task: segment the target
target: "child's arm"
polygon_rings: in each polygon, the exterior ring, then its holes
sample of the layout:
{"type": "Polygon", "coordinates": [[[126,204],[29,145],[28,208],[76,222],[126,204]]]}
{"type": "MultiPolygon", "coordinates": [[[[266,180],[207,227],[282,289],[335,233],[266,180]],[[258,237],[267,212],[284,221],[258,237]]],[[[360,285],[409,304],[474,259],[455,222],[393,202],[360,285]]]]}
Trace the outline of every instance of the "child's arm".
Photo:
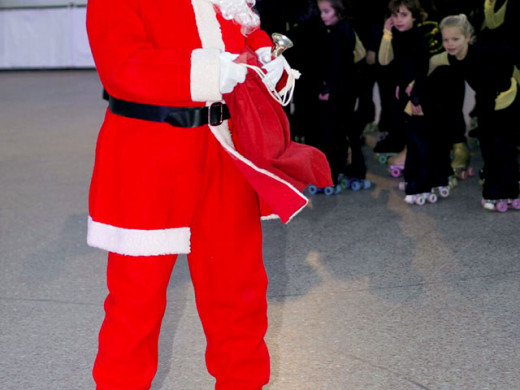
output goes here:
{"type": "Polygon", "coordinates": [[[496,0],[485,0],[484,9],[485,22],[485,26],[491,29],[495,29],[502,25],[504,22],[507,4],[509,0],[506,0],[501,8],[497,12],[495,9],[496,0]]]}
{"type": "Polygon", "coordinates": [[[388,18],[385,23],[384,31],[379,50],[378,57],[379,63],[384,66],[389,64],[394,58],[394,54],[392,44],[392,34],[391,29],[393,25],[391,18],[388,18]]]}

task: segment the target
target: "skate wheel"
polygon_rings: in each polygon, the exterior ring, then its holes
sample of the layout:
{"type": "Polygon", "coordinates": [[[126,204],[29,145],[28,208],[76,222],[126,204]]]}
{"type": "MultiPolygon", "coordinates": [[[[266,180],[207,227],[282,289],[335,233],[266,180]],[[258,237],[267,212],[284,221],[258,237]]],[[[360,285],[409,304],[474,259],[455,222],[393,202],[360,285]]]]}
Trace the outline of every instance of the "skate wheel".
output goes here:
{"type": "Polygon", "coordinates": [[[340,185],[342,189],[346,190],[348,187],[348,180],[345,178],[344,178],[339,182],[339,186],[340,185]]]}
{"type": "Polygon", "coordinates": [[[475,175],[475,171],[473,167],[469,167],[467,171],[469,176],[472,177],[475,175]]]}
{"type": "Polygon", "coordinates": [[[341,185],[339,184],[337,184],[334,188],[334,194],[339,194],[342,190],[343,189],[341,185]]]}
{"type": "Polygon", "coordinates": [[[313,185],[309,185],[308,187],[308,191],[310,195],[313,195],[317,193],[318,192],[318,188],[317,187],[313,185]]]}
{"type": "Polygon", "coordinates": [[[363,180],[363,187],[364,189],[368,189],[371,188],[372,184],[370,180],[363,180]]]}
{"type": "Polygon", "coordinates": [[[467,178],[467,172],[463,170],[463,171],[460,172],[460,175],[459,175],[462,180],[468,179],[467,178]]]}
{"type": "Polygon", "coordinates": [[[350,183],[350,188],[354,191],[359,191],[362,187],[362,183],[356,180],[355,180],[350,183]]]}
{"type": "Polygon", "coordinates": [[[398,168],[393,168],[391,171],[391,175],[395,178],[397,178],[401,176],[401,170],[398,168]]]}
{"type": "Polygon", "coordinates": [[[436,203],[438,199],[437,195],[433,193],[432,193],[428,195],[428,201],[431,203],[436,203]]]}
{"type": "Polygon", "coordinates": [[[416,201],[415,201],[417,205],[422,206],[426,203],[426,197],[421,195],[422,196],[417,196],[416,201]]]}
{"type": "Polygon", "coordinates": [[[514,199],[511,204],[511,206],[515,209],[519,210],[520,208],[520,199],[514,199]]]}
{"type": "Polygon", "coordinates": [[[324,188],[324,194],[328,196],[333,195],[335,191],[335,187],[331,186],[324,188]]]}
{"type": "Polygon", "coordinates": [[[406,183],[404,182],[400,182],[398,186],[398,189],[401,191],[405,191],[406,183]]]}
{"type": "Polygon", "coordinates": [[[506,201],[499,201],[496,205],[496,210],[503,213],[504,211],[505,213],[508,209],[508,206],[506,201]]]}
{"type": "Polygon", "coordinates": [[[388,157],[385,155],[380,155],[378,158],[379,163],[382,164],[386,164],[388,160],[388,157]]]}
{"type": "Polygon", "coordinates": [[[449,196],[450,192],[451,191],[447,188],[441,188],[439,191],[439,195],[443,198],[445,198],[449,196]]]}

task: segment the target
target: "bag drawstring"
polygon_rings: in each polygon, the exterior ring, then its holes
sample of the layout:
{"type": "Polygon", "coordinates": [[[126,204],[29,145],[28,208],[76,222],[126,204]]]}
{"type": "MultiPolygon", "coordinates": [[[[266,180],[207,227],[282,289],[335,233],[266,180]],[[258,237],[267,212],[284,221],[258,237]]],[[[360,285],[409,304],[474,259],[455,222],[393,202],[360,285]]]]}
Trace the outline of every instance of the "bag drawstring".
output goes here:
{"type": "Polygon", "coordinates": [[[285,107],[289,104],[292,99],[294,92],[296,81],[301,75],[299,71],[291,68],[285,58],[283,58],[284,66],[284,70],[288,73],[288,78],[286,86],[280,91],[276,91],[276,86],[272,86],[265,82],[266,74],[260,67],[252,65],[246,64],[241,64],[243,65],[257,73],[257,74],[263,82],[271,96],[280,104],[285,107]]]}

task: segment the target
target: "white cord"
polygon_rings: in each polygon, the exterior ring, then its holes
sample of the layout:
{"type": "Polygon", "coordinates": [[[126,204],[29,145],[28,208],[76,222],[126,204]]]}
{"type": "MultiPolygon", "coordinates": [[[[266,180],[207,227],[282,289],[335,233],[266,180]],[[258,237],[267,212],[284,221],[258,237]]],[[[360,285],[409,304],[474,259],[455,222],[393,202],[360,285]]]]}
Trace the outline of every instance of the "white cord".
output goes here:
{"type": "Polygon", "coordinates": [[[294,92],[296,81],[302,74],[298,71],[291,68],[285,58],[283,58],[284,64],[284,70],[288,73],[288,78],[286,86],[280,92],[276,90],[276,86],[270,85],[264,81],[266,77],[266,73],[260,67],[246,64],[241,64],[256,72],[263,82],[271,96],[280,104],[285,107],[289,104],[292,99],[294,92]]]}

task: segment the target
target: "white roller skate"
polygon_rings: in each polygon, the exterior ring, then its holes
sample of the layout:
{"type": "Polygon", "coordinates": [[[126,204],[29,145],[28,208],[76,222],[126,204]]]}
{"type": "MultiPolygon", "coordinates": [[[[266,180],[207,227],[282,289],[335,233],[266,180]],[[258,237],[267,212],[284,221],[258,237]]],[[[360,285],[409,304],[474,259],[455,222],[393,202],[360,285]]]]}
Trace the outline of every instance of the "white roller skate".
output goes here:
{"type": "Polygon", "coordinates": [[[481,203],[484,209],[491,211],[497,211],[503,213],[510,209],[520,210],[520,199],[503,199],[497,200],[481,199],[481,203]]]}
{"type": "Polygon", "coordinates": [[[427,192],[425,193],[409,195],[406,195],[404,199],[405,202],[411,205],[416,204],[420,206],[424,205],[427,202],[432,203],[436,203],[438,199],[437,195],[435,193],[431,192],[427,192]]]}

